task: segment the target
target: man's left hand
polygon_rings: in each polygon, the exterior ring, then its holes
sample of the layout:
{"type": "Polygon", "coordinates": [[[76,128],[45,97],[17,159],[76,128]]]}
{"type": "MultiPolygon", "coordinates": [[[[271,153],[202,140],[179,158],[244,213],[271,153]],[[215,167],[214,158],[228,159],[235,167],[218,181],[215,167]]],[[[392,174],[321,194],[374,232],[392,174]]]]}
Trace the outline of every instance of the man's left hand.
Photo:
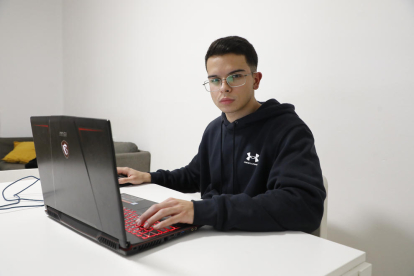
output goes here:
{"type": "Polygon", "coordinates": [[[144,223],[144,228],[148,228],[161,219],[170,216],[170,217],[163,221],[153,226],[154,229],[159,229],[178,223],[183,223],[192,224],[194,220],[194,209],[193,202],[189,201],[172,198],[170,198],[160,203],[152,205],[144,214],[143,213],[137,221],[138,227],[144,223]]]}

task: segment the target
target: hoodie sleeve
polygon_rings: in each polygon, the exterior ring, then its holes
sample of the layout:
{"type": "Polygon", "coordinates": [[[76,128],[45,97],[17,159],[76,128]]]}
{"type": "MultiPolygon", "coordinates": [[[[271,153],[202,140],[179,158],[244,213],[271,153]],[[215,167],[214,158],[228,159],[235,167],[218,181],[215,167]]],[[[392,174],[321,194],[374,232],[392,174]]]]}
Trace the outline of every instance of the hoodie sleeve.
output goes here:
{"type": "Polygon", "coordinates": [[[248,231],[283,231],[287,230],[302,231],[310,233],[319,227],[323,213],[323,204],[326,194],[324,189],[321,169],[315,148],[312,134],[306,125],[296,127],[289,131],[281,141],[268,178],[262,183],[256,183],[255,185],[266,186],[266,192],[252,197],[244,193],[233,195],[226,194],[220,195],[215,195],[210,199],[199,201],[194,201],[194,224],[210,225],[219,230],[238,229],[248,231]]]}
{"type": "Polygon", "coordinates": [[[160,170],[151,173],[151,182],[156,183],[162,186],[176,190],[185,193],[192,193],[200,191],[199,185],[200,171],[199,158],[198,153],[188,165],[182,168],[171,171],[165,170],[160,170]]]}

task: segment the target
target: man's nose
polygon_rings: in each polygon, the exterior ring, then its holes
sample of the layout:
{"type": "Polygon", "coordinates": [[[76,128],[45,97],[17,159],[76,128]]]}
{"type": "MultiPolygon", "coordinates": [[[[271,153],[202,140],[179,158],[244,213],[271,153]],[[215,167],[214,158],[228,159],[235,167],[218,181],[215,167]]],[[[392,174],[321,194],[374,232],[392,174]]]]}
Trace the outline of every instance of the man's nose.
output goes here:
{"type": "Polygon", "coordinates": [[[227,92],[227,93],[231,92],[232,89],[228,84],[226,79],[222,79],[222,84],[220,88],[220,92],[222,93],[227,92]]]}

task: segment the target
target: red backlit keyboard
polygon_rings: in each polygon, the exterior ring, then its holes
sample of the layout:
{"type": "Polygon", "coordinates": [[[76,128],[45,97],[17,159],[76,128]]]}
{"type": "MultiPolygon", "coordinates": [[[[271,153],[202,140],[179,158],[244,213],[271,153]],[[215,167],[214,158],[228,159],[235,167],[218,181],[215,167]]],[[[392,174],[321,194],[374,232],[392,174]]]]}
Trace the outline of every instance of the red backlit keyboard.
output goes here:
{"type": "MultiPolygon", "coordinates": [[[[141,226],[137,226],[136,221],[139,217],[139,215],[134,211],[124,207],[123,210],[124,210],[125,226],[126,231],[134,235],[143,239],[147,239],[155,236],[160,235],[179,229],[179,227],[174,226],[170,226],[160,229],[156,230],[151,227],[147,229],[146,229],[141,226]]],[[[160,221],[158,221],[153,225],[160,223],[160,221]]]]}

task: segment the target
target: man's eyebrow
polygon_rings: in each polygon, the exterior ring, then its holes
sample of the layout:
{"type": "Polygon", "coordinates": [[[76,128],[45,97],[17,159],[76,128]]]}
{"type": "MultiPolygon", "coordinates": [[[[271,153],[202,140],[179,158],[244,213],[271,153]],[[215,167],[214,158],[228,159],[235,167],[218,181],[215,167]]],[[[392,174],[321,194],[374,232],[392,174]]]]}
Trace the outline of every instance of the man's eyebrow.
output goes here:
{"type": "MultiPolygon", "coordinates": [[[[227,75],[229,75],[239,72],[247,71],[243,69],[237,69],[235,70],[234,70],[228,73],[227,75]]],[[[217,77],[219,76],[217,75],[209,75],[208,78],[217,77]]]]}

